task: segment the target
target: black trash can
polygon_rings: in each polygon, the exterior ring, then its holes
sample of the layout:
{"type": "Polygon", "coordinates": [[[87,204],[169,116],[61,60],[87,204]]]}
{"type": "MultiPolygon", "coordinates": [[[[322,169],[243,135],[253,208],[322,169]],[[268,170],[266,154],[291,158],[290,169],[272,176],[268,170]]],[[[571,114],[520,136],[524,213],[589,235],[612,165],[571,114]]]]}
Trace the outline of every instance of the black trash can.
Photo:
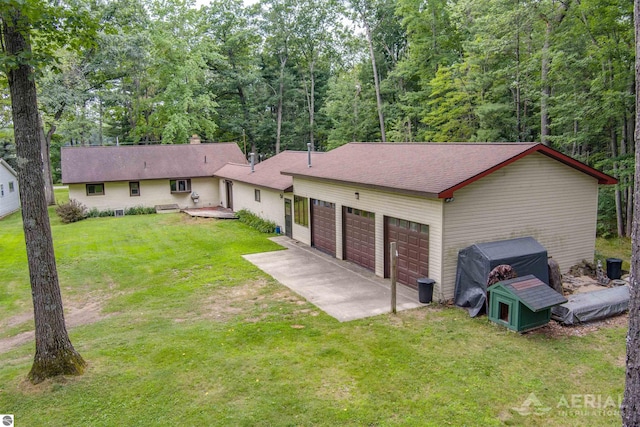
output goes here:
{"type": "Polygon", "coordinates": [[[419,299],[420,303],[424,303],[424,304],[432,302],[433,293],[433,289],[435,282],[435,280],[428,278],[420,278],[416,280],[418,284],[419,299]]]}
{"type": "Polygon", "coordinates": [[[622,272],[622,260],[617,258],[606,258],[606,263],[607,277],[612,280],[616,280],[621,278],[622,272]]]}

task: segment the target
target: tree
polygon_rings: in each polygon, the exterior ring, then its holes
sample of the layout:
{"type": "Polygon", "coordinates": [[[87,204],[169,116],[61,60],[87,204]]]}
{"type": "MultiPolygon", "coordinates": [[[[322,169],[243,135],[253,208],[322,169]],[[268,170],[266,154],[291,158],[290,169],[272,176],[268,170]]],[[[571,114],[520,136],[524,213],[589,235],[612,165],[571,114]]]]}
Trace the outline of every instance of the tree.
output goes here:
{"type": "Polygon", "coordinates": [[[379,123],[382,142],[386,142],[386,135],[384,114],[381,93],[379,72],[376,60],[373,42],[372,27],[372,23],[373,5],[369,4],[368,0],[352,0],[351,4],[359,22],[364,28],[366,36],[368,49],[373,73],[375,91],[379,123]]]}
{"type": "Polygon", "coordinates": [[[36,348],[34,362],[28,376],[31,382],[38,383],[50,377],[65,374],[74,375],[83,373],[86,363],[72,345],[65,327],[62,301],[58,279],[51,231],[44,192],[43,160],[41,150],[41,124],[38,108],[30,35],[33,28],[32,18],[39,12],[31,3],[11,2],[0,10],[0,19],[2,23],[1,41],[4,54],[3,64],[10,88],[17,158],[17,169],[22,207],[22,214],[34,309],[36,348]]]}
{"type": "Polygon", "coordinates": [[[639,192],[640,188],[640,0],[634,0],[635,58],[635,91],[636,95],[635,136],[636,155],[635,160],[635,180],[634,213],[632,232],[632,249],[629,312],[629,327],[626,342],[627,346],[626,375],[624,398],[621,409],[622,421],[624,427],[640,426],[640,281],[640,196],[639,192]]]}

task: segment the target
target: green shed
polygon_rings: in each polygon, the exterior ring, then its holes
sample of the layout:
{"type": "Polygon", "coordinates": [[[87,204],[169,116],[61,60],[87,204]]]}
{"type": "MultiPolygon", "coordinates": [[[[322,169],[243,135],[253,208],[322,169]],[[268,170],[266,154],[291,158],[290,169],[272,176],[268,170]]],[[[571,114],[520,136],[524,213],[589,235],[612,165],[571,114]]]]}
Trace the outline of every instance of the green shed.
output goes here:
{"type": "Polygon", "coordinates": [[[499,282],[488,288],[489,300],[489,308],[488,315],[490,320],[518,332],[524,332],[547,324],[550,320],[552,307],[567,302],[566,298],[533,275],[528,275],[523,277],[499,282]]]}

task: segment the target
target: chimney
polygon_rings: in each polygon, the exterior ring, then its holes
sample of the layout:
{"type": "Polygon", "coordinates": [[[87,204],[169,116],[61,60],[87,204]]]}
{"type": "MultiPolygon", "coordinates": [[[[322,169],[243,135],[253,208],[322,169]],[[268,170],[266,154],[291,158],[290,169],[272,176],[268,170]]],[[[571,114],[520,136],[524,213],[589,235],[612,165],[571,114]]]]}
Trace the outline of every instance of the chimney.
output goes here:
{"type": "Polygon", "coordinates": [[[308,155],[308,167],[311,168],[311,143],[307,143],[308,155]]]}
{"type": "Polygon", "coordinates": [[[254,171],[255,157],[255,153],[250,153],[250,157],[251,173],[255,172],[254,171]]]}
{"type": "Polygon", "coordinates": [[[193,135],[193,136],[189,138],[189,143],[193,145],[194,144],[200,144],[201,142],[201,141],[200,137],[196,134],[193,135]]]}

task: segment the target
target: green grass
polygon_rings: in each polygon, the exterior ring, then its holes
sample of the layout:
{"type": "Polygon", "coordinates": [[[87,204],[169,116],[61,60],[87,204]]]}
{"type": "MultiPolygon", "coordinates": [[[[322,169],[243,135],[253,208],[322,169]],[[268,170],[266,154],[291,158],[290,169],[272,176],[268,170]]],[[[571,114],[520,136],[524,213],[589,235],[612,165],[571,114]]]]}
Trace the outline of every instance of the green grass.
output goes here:
{"type": "MultiPolygon", "coordinates": [[[[32,342],[0,354],[0,413],[13,413],[19,426],[155,426],[159,425],[280,426],[338,425],[359,426],[495,426],[499,425],[600,426],[620,424],[616,408],[603,408],[612,415],[597,413],[598,408],[562,407],[562,402],[594,394],[603,404],[608,396],[617,400],[624,390],[625,327],[608,327],[580,336],[556,336],[540,333],[518,335],[489,323],[485,317],[472,319],[461,309],[449,307],[424,308],[341,324],[277,283],[242,258],[241,254],[278,249],[262,234],[238,222],[188,218],[179,214],[90,219],[67,225],[54,218],[52,224],[63,297],[69,314],[92,303],[101,306],[101,320],[69,329],[73,343],[90,365],[84,376],[49,381],[34,387],[24,381],[34,355],[32,342]],[[520,407],[531,392],[550,410],[542,415],[521,415],[511,408],[520,407]]],[[[0,243],[3,255],[0,272],[0,339],[28,330],[33,321],[8,322],[31,310],[28,276],[19,214],[0,221],[0,243]]]]}
{"type": "Polygon", "coordinates": [[[622,269],[629,272],[631,255],[631,238],[611,238],[607,239],[601,238],[597,238],[596,243],[596,258],[601,259],[605,268],[606,268],[606,258],[618,258],[623,260],[622,269]]]}

